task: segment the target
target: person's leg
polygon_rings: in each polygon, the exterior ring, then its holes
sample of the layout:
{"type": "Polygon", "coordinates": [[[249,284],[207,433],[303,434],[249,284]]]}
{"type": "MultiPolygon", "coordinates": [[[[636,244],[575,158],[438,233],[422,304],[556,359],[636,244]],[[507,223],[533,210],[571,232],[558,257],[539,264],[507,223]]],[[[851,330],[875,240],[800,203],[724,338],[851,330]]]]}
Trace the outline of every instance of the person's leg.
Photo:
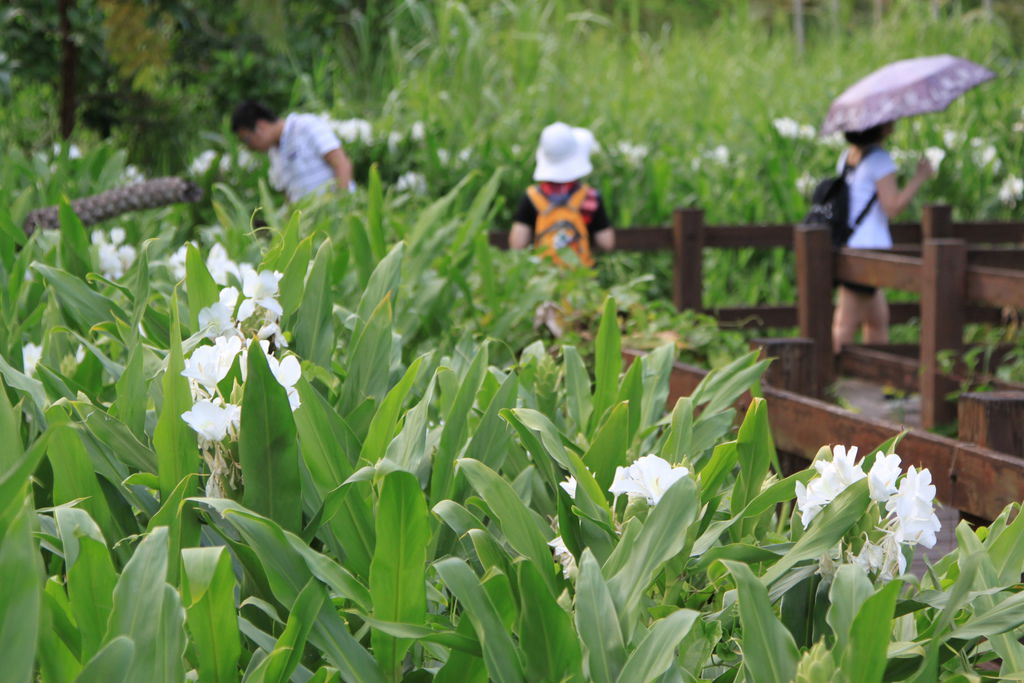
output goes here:
{"type": "Polygon", "coordinates": [[[884,344],[888,342],[890,317],[889,310],[884,291],[879,288],[866,303],[863,330],[864,342],[871,344],[884,344]]]}
{"type": "Polygon", "coordinates": [[[855,291],[843,286],[839,286],[837,302],[833,318],[832,330],[833,352],[837,355],[843,346],[852,342],[862,319],[860,311],[862,305],[858,300],[859,296],[855,291]]]}

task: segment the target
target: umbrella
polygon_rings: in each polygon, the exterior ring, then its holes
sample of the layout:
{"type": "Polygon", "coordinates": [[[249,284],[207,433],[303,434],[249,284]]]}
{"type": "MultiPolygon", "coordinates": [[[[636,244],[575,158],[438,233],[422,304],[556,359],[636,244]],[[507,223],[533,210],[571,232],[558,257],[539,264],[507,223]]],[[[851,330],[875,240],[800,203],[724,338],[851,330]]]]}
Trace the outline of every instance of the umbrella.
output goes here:
{"type": "Polygon", "coordinates": [[[854,84],[833,101],[821,130],[822,136],[837,131],[860,131],[896,119],[918,114],[942,111],[957,97],[977,85],[996,77],[993,72],[971,61],[949,55],[939,55],[901,60],[882,67],[854,84]]]}

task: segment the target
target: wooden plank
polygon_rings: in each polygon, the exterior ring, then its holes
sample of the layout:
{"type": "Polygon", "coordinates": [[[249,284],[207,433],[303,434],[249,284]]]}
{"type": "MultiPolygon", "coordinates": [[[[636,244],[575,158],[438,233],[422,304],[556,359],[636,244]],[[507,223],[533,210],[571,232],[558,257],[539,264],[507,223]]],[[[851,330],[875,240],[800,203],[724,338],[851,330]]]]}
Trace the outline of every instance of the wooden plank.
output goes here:
{"type": "Polygon", "coordinates": [[[673,287],[673,301],[679,311],[690,309],[700,310],[702,306],[703,275],[702,270],[704,239],[703,211],[697,209],[677,209],[673,214],[673,254],[674,258],[673,287]]]}
{"type": "Polygon", "coordinates": [[[1024,223],[1020,222],[990,221],[975,221],[953,223],[952,237],[965,240],[971,244],[1024,243],[1024,223]]]}
{"type": "Polygon", "coordinates": [[[704,309],[705,313],[714,317],[721,323],[728,325],[736,325],[740,327],[759,329],[775,327],[796,327],[798,323],[797,307],[790,305],[777,306],[759,305],[758,306],[734,307],[711,309],[704,309]]]}
{"type": "Polygon", "coordinates": [[[966,270],[966,300],[981,304],[1020,309],[1024,307],[1024,271],[1018,271],[980,266],[969,266],[966,270]]]}
{"type": "Polygon", "coordinates": [[[913,392],[919,390],[919,359],[874,348],[854,345],[848,345],[843,347],[837,359],[838,373],[845,376],[855,377],[879,384],[887,384],[904,391],[913,392]]]}
{"type": "MultiPolygon", "coordinates": [[[[983,519],[993,520],[1006,505],[1024,498],[1024,459],[936,435],[920,429],[908,429],[898,449],[904,465],[926,467],[931,471],[938,498],[942,503],[983,519]]],[[[800,455],[809,461],[823,444],[857,445],[865,452],[902,431],[903,427],[894,423],[851,413],[837,406],[770,386],[763,386],[762,391],[767,401],[769,419],[777,450],[800,455]]],[[[672,407],[679,398],[689,396],[708,371],[676,362],[670,377],[667,407],[672,407]]],[[[642,354],[632,351],[623,351],[627,363],[642,354]]]]}
{"type": "Polygon", "coordinates": [[[917,258],[867,250],[844,248],[839,251],[836,260],[836,277],[838,281],[878,287],[884,287],[919,293],[919,284],[921,269],[921,259],[917,258]]]}
{"type": "Polygon", "coordinates": [[[615,249],[619,251],[657,251],[672,249],[672,229],[667,227],[630,227],[615,229],[615,249]]]}
{"type": "Polygon", "coordinates": [[[756,338],[750,341],[751,348],[760,349],[760,358],[769,358],[773,359],[763,376],[763,381],[773,386],[800,394],[808,395],[814,393],[817,379],[815,345],[812,339],[792,337],[790,338],[756,338]]]}
{"type": "Polygon", "coordinates": [[[938,354],[946,350],[960,351],[963,346],[964,311],[966,282],[966,242],[945,238],[925,241],[922,258],[920,360],[922,374],[920,383],[922,424],[927,430],[956,419],[956,406],[944,397],[957,389],[956,382],[941,373],[939,369],[938,354]]]}
{"type": "Polygon", "coordinates": [[[961,394],[958,404],[958,417],[959,439],[1019,457],[1024,457],[1024,392],[1015,391],[961,394]]]}
{"type": "Polygon", "coordinates": [[[709,247],[724,248],[733,248],[756,247],[760,248],[777,247],[793,247],[793,226],[789,224],[755,224],[742,226],[719,225],[705,227],[705,245],[709,247]]]}
{"type": "Polygon", "coordinates": [[[798,289],[797,302],[800,336],[814,340],[817,360],[818,383],[815,394],[821,395],[834,376],[834,366],[832,342],[832,301],[833,279],[832,274],[833,254],[830,234],[827,227],[799,225],[794,232],[798,289]]]}

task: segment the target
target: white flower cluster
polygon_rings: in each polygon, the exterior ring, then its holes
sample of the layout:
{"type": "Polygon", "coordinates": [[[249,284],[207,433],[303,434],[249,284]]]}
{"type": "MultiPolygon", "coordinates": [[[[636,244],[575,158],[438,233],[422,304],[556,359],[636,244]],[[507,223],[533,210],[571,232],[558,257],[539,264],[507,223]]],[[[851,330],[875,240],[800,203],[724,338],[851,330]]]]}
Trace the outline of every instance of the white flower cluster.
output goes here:
{"type": "Polygon", "coordinates": [[[858,555],[851,557],[853,562],[878,573],[880,577],[887,580],[904,572],[907,564],[900,544],[920,544],[929,548],[934,546],[941,525],[934,511],[935,488],[928,470],[909,467],[901,480],[901,458],[895,454],[877,453],[871,469],[865,474],[862,461],[856,462],[857,448],[838,445],[833,448],[833,457],[831,461],[820,459],[813,463],[818,475],[805,486],[801,481],[796,484],[796,497],[804,528],[808,526],[816,515],[848,487],[859,480],[867,478],[871,500],[885,505],[884,525],[881,529],[882,537],[877,543],[867,539],[858,555]]]}
{"type": "Polygon", "coordinates": [[[106,278],[112,280],[119,280],[134,262],[137,254],[135,248],[124,243],[126,235],[122,228],[116,227],[110,230],[108,242],[108,235],[100,230],[93,231],[91,235],[91,242],[97,248],[98,264],[101,274],[106,278]]]}
{"type": "Polygon", "coordinates": [[[925,149],[924,154],[935,172],[938,173],[940,166],[946,155],[946,151],[940,147],[932,146],[925,149]]]}
{"type": "Polygon", "coordinates": [[[574,578],[578,572],[577,564],[574,557],[565,544],[561,536],[557,536],[546,544],[553,549],[555,559],[562,567],[563,576],[568,579],[574,578]]]}
{"type": "Polygon", "coordinates": [[[396,154],[403,142],[407,139],[415,143],[420,143],[425,139],[426,133],[426,125],[421,121],[415,121],[412,125],[407,137],[399,131],[393,131],[388,134],[387,142],[389,153],[396,154]]]}
{"type": "Polygon", "coordinates": [[[705,151],[698,157],[691,160],[691,168],[695,171],[699,171],[705,160],[720,166],[725,166],[729,164],[731,157],[730,149],[724,145],[718,145],[705,151]]]}
{"type": "Polygon", "coordinates": [[[998,193],[998,198],[1003,204],[1011,206],[1016,206],[1017,202],[1024,198],[1024,180],[1012,174],[1005,178],[1000,187],[998,193]]]}
{"type": "Polygon", "coordinates": [[[795,120],[787,117],[773,119],[772,123],[778,133],[783,137],[793,139],[805,139],[810,140],[815,138],[816,134],[816,130],[812,125],[806,124],[802,124],[795,120]]]}
{"type": "Polygon", "coordinates": [[[972,149],[972,157],[976,165],[987,168],[990,167],[995,174],[1002,168],[1002,163],[998,156],[998,152],[994,145],[981,138],[972,138],[970,142],[972,149]]]}
{"type": "Polygon", "coordinates": [[[324,114],[320,115],[326,119],[329,126],[342,142],[349,143],[359,143],[370,146],[373,142],[373,131],[371,123],[361,118],[354,118],[343,120],[335,120],[324,114]]]}
{"type": "Polygon", "coordinates": [[[797,190],[803,195],[810,196],[817,184],[817,179],[815,178],[805,171],[796,181],[797,190]]]}
{"type": "Polygon", "coordinates": [[[428,190],[427,180],[423,175],[413,171],[409,171],[399,176],[394,185],[396,192],[423,195],[427,194],[428,190]]]}
{"type": "Polygon", "coordinates": [[[621,141],[616,144],[616,152],[623,157],[630,166],[637,167],[641,166],[649,154],[650,150],[647,145],[633,143],[629,141],[621,141]]]}
{"type": "MultiPolygon", "coordinates": [[[[208,172],[215,159],[220,155],[220,160],[218,166],[218,172],[225,173],[231,171],[234,165],[230,153],[207,149],[198,154],[190,163],[189,172],[191,176],[202,176],[208,172]]],[[[248,149],[240,148],[237,153],[237,164],[240,169],[247,171],[255,170],[259,164],[258,160],[248,149]]]]}
{"type": "Polygon", "coordinates": [[[668,489],[680,479],[689,474],[689,469],[683,466],[674,467],[665,460],[652,453],[639,458],[627,467],[617,467],[609,492],[616,496],[624,494],[633,497],[645,498],[650,506],[656,505],[668,489]]]}
{"type": "Polygon", "coordinates": [[[22,364],[24,375],[34,376],[36,368],[42,357],[43,347],[31,342],[26,342],[22,348],[22,364]]]}

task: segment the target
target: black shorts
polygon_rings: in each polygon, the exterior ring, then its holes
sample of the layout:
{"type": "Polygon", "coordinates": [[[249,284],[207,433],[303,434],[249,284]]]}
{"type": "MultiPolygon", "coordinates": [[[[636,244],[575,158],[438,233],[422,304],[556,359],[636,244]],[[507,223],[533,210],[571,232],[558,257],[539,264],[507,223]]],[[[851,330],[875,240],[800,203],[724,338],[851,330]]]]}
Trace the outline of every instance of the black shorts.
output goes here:
{"type": "Polygon", "coordinates": [[[840,282],[839,285],[849,290],[854,293],[862,295],[873,296],[878,291],[877,287],[851,283],[840,282]]]}

